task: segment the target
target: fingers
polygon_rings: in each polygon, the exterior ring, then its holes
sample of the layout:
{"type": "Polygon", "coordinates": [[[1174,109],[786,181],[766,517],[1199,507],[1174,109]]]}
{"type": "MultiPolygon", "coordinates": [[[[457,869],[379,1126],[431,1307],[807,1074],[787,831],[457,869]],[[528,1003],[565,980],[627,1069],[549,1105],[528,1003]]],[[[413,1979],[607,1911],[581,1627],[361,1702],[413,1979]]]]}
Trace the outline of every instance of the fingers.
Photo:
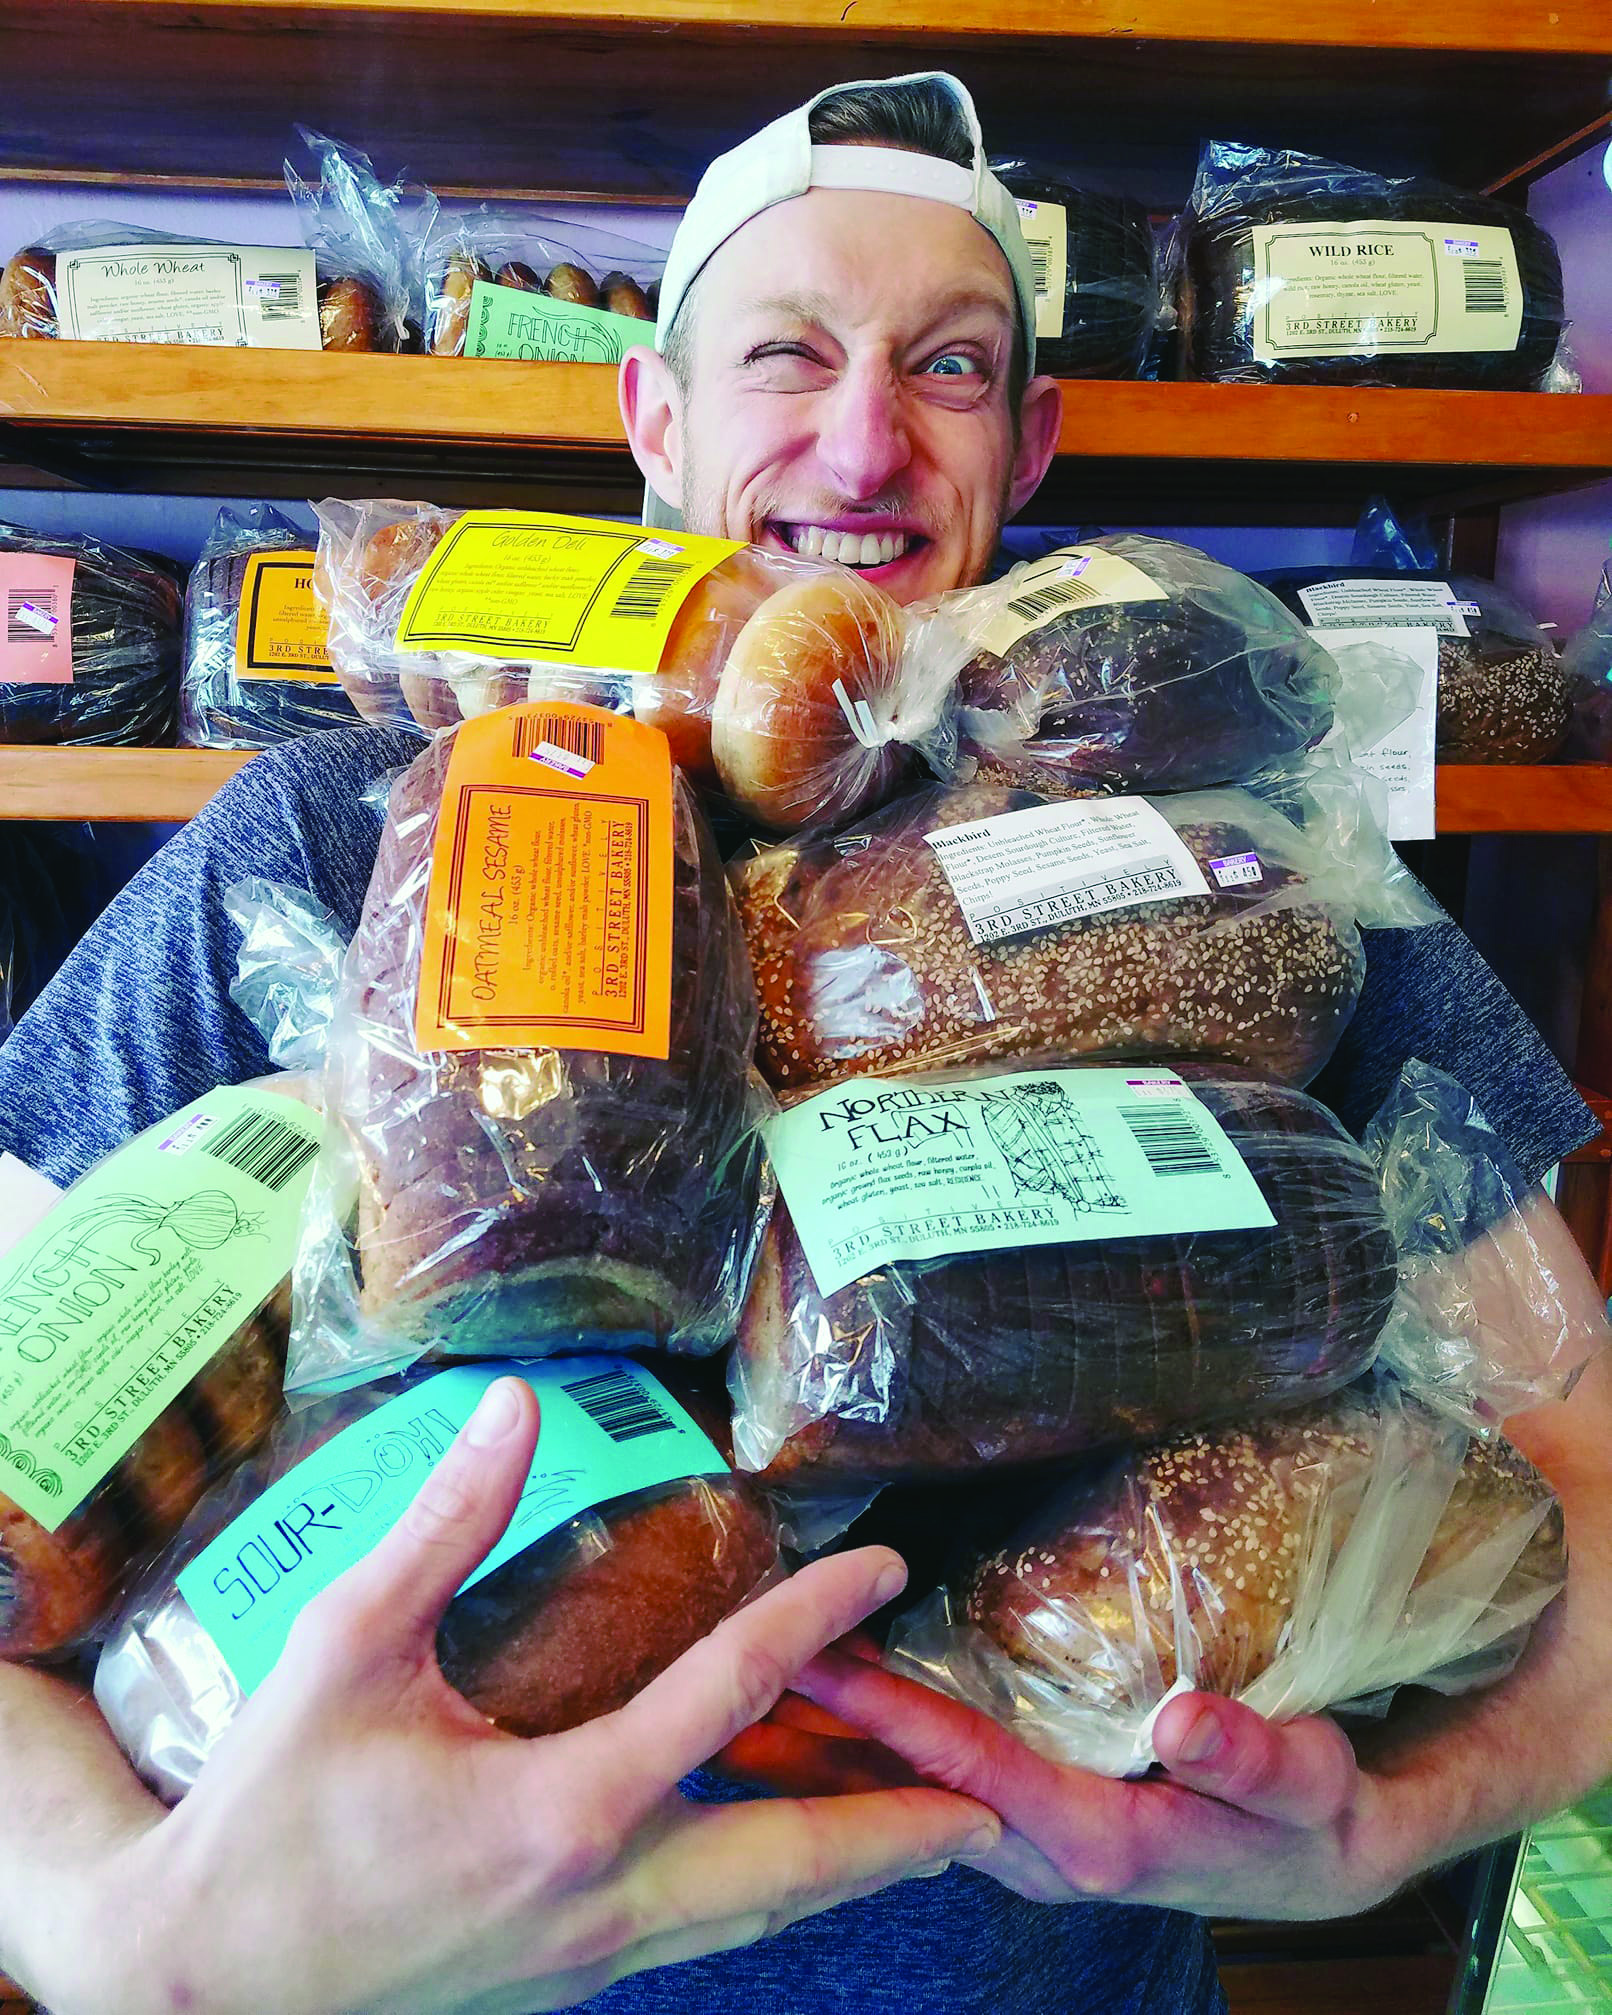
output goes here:
{"type": "Polygon", "coordinates": [[[612,1788],[612,1808],[619,1822],[629,1828],[684,1776],[767,1713],[807,1660],[901,1590],[906,1571],[898,1556],[883,1548],[866,1548],[814,1562],[731,1617],[682,1656],[623,1709],[591,1725],[593,1769],[612,1788]]]}
{"type": "Polygon", "coordinates": [[[917,1783],[912,1768],[880,1745],[858,1735],[830,1735],[769,1721],[741,1732],[712,1759],[711,1767],[720,1774],[791,1797],[814,1797],[849,1794],[917,1783]]]}
{"type": "Polygon", "coordinates": [[[1169,1703],[1154,1724],[1154,1747],[1160,1761],[1180,1783],[1246,1812],[1306,1828],[1327,1827],[1345,1811],[1355,1795],[1359,1774],[1353,1750],[1337,1723],[1318,1715],[1279,1725],[1234,1702],[1206,1694],[1188,1694],[1169,1703]]]}
{"type": "Polygon", "coordinates": [[[402,1518],[369,1553],[326,1591],[322,1603],[366,1620],[376,1650],[429,1646],[446,1605],[504,1532],[529,1475],[538,1436],[538,1399],[523,1379],[504,1376],[490,1385],[468,1422],[429,1475],[402,1518]]]}

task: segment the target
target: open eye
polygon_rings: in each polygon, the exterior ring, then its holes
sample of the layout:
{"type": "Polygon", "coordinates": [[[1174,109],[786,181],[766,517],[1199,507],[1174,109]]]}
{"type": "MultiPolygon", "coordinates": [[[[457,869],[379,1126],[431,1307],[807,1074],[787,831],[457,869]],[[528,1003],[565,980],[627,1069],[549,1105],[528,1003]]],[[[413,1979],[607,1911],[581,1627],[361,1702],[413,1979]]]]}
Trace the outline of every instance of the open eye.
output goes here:
{"type": "Polygon", "coordinates": [[[925,375],[950,377],[984,376],[984,368],[979,359],[966,351],[948,350],[930,359],[922,368],[925,375]]]}

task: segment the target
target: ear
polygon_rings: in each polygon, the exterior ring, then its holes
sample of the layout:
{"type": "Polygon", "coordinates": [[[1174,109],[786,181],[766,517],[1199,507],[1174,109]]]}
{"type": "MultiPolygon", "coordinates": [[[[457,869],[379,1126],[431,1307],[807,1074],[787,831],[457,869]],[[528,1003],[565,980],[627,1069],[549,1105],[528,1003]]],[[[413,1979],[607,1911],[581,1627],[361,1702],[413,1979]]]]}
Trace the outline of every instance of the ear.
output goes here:
{"type": "Polygon", "coordinates": [[[1021,398],[1018,441],[1011,473],[1006,516],[1011,517],[1030,500],[1046,474],[1058,446],[1061,432],[1062,402],[1061,386],[1055,378],[1040,376],[1029,381],[1021,398]]]}
{"type": "Polygon", "coordinates": [[[647,346],[634,346],[626,351],[619,366],[618,385],[619,406],[631,453],[649,484],[666,503],[681,510],[681,400],[671,372],[663,356],[647,346]]]}

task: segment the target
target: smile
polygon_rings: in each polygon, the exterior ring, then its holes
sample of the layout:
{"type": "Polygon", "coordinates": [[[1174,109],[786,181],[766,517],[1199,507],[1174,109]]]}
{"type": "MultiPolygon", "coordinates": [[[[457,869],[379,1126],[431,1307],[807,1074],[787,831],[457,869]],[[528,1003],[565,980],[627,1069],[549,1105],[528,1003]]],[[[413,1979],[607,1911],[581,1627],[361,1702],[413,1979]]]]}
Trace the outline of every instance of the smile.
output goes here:
{"type": "Polygon", "coordinates": [[[778,523],[776,529],[785,542],[797,553],[805,557],[819,558],[845,566],[868,568],[889,564],[905,555],[912,542],[912,535],[904,531],[878,533],[845,531],[809,524],[778,523]]]}

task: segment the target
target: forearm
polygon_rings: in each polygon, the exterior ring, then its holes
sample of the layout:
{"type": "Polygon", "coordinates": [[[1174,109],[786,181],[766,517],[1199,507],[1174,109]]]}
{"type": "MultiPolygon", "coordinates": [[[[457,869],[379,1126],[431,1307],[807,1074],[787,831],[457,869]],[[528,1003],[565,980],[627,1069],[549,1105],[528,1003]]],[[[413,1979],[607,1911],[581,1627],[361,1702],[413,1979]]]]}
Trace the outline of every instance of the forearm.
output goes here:
{"type": "Polygon", "coordinates": [[[1585,1795],[1612,1772],[1612,1474],[1612,1361],[1604,1354],[1588,1367],[1571,1398],[1512,1418],[1506,1432],[1552,1482],[1563,1507],[1570,1564],[1567,1586],[1543,1614],[1514,1673],[1493,1687],[1448,1701],[1423,1696],[1359,1741],[1363,1762],[1381,1785],[1408,1857],[1407,1873],[1504,1835],[1585,1795]]]}
{"type": "Polygon", "coordinates": [[[97,1873],[121,1846],[155,1823],[163,1811],[126,1765],[87,1692],[70,1681],[14,1665],[0,1664],[0,1777],[6,1785],[8,1825],[0,1831],[0,1967],[35,1993],[47,1994],[61,1959],[75,1951],[91,1918],[97,1873]]]}

